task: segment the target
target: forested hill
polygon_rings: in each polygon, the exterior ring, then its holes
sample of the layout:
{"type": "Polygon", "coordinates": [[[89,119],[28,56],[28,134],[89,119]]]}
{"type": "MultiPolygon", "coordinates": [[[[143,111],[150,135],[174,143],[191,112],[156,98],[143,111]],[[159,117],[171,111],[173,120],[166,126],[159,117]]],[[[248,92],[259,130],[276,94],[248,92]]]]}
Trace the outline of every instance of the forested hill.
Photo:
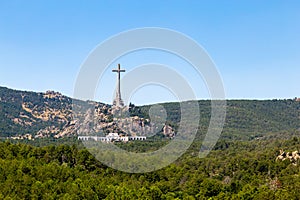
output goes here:
{"type": "Polygon", "coordinates": [[[293,100],[266,100],[262,101],[252,100],[237,100],[233,101],[228,101],[227,114],[224,135],[227,135],[229,137],[237,137],[241,135],[244,136],[248,136],[256,139],[262,136],[272,136],[287,137],[295,132],[295,130],[297,135],[300,127],[300,102],[293,100]]]}
{"type": "MultiPolygon", "coordinates": [[[[222,137],[231,141],[221,139],[207,157],[202,159],[197,156],[202,142],[195,140],[185,154],[173,163],[160,170],[142,174],[131,174],[115,170],[104,165],[94,158],[86,148],[75,138],[64,138],[60,140],[55,140],[55,145],[37,147],[11,140],[14,144],[8,141],[0,142],[0,199],[299,199],[300,183],[300,159],[296,160],[289,157],[294,154],[299,156],[300,141],[299,137],[300,118],[299,120],[300,102],[293,100],[268,100],[264,101],[242,100],[227,100],[227,117],[222,137]],[[285,157],[290,159],[277,160],[280,150],[287,152],[285,157]],[[251,141],[232,141],[232,139],[242,139],[251,141]],[[60,145],[63,141],[73,145],[60,145]],[[288,139],[293,134],[298,136],[288,139]],[[276,138],[271,140],[263,140],[269,138],[276,138]]],[[[36,135],[42,134],[52,137],[62,133],[67,133],[63,137],[73,133],[67,131],[72,131],[72,101],[79,105],[81,101],[71,99],[56,92],[37,93],[12,90],[7,88],[0,87],[0,137],[29,134],[36,135]]],[[[149,140],[115,144],[126,150],[136,152],[153,151],[169,142],[168,140],[154,141],[149,140]]],[[[203,136],[206,132],[210,117],[210,101],[199,101],[199,106],[201,113],[201,120],[199,126],[199,136],[203,136]]],[[[176,129],[180,120],[179,102],[162,104],[168,113],[167,122],[176,129]]],[[[96,107],[102,123],[112,118],[104,118],[109,115],[110,106],[95,102],[86,102],[96,107]]],[[[148,118],[148,111],[151,106],[136,107],[131,104],[131,115],[148,118]]],[[[26,143],[40,143],[42,139],[33,141],[25,140],[26,143]]]]}
{"type": "Polygon", "coordinates": [[[71,105],[72,99],[55,92],[41,93],[14,90],[3,87],[0,87],[0,136],[3,137],[20,135],[29,134],[38,134],[38,132],[49,127],[60,127],[66,124],[69,119],[70,121],[70,115],[71,105]]]}
{"type": "MultiPolygon", "coordinates": [[[[40,93],[20,91],[9,89],[4,87],[0,87],[0,137],[14,136],[28,134],[34,135],[61,136],[67,136],[75,134],[72,124],[72,99],[57,92],[49,91],[45,93],[40,93]]],[[[295,99],[287,100],[227,100],[227,111],[226,122],[222,137],[234,139],[251,139],[272,136],[277,137],[284,133],[286,135],[296,133],[300,126],[300,102],[295,99]]],[[[167,111],[168,118],[168,122],[176,129],[180,120],[180,108],[178,103],[166,103],[162,104],[167,111]]],[[[199,133],[205,133],[210,117],[210,101],[200,100],[199,105],[201,113],[201,119],[199,133]]],[[[109,115],[110,105],[106,105],[98,102],[88,102],[96,108],[98,113],[103,118],[99,118],[103,123],[112,121],[109,115]]],[[[141,107],[133,107],[131,114],[146,118],[150,106],[143,106],[141,107]]]]}
{"type": "MultiPolygon", "coordinates": [[[[299,134],[300,126],[300,102],[296,99],[288,99],[286,100],[227,100],[227,107],[226,120],[222,134],[222,138],[233,139],[240,139],[244,140],[253,139],[259,139],[269,137],[287,137],[299,134]]],[[[201,100],[199,101],[200,115],[201,116],[200,123],[200,127],[199,131],[201,135],[206,133],[210,118],[210,101],[201,100]]],[[[179,103],[167,103],[162,105],[166,108],[168,115],[168,119],[173,126],[176,126],[180,121],[180,107],[179,103]]],[[[142,106],[142,113],[146,113],[150,106],[142,106]]]]}

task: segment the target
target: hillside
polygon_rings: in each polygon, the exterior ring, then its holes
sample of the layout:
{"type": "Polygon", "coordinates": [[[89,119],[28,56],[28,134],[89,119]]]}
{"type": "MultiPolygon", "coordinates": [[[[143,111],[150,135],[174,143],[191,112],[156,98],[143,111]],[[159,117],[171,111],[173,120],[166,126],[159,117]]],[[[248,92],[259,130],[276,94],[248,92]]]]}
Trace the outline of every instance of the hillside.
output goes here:
{"type": "Polygon", "coordinates": [[[17,139],[28,139],[50,137],[58,138],[72,136],[79,134],[84,135],[104,135],[111,132],[117,132],[120,134],[128,134],[132,135],[145,134],[157,126],[158,124],[151,124],[149,120],[135,115],[134,113],[141,115],[139,109],[132,105],[123,109],[114,108],[110,105],[92,101],[84,101],[73,99],[53,91],[48,91],[45,93],[39,93],[13,90],[8,88],[0,87],[0,137],[4,138],[9,137],[17,139]],[[127,113],[128,115],[120,117],[117,115],[127,113]],[[128,111],[133,110],[133,115],[128,111]]]}
{"type": "MultiPolygon", "coordinates": [[[[45,93],[39,93],[13,90],[4,87],[0,87],[0,137],[5,137],[18,136],[28,134],[41,137],[61,137],[75,135],[78,130],[75,123],[82,119],[82,123],[90,117],[96,120],[96,128],[87,128],[81,132],[96,132],[101,129],[106,132],[113,131],[123,132],[114,124],[111,106],[99,102],[74,100],[57,92],[49,91],[45,93]],[[74,113],[74,108],[78,111],[85,106],[93,108],[87,112],[78,112],[74,113]]],[[[285,137],[293,134],[297,134],[300,127],[300,101],[290,100],[231,100],[227,101],[227,112],[226,121],[222,135],[223,138],[248,140],[249,139],[257,139],[269,136],[276,137],[280,137],[281,133],[285,133],[285,137]]],[[[178,103],[166,103],[162,104],[167,112],[167,124],[170,124],[176,131],[180,117],[180,108],[178,103]]],[[[200,136],[206,133],[210,117],[210,101],[202,100],[197,103],[199,103],[201,118],[199,128],[199,134],[200,136]]],[[[130,119],[135,121],[136,124],[147,124],[149,118],[148,113],[150,106],[137,107],[131,104],[130,111],[130,119]]],[[[136,135],[141,130],[136,126],[136,135]]]]}
{"type": "MultiPolygon", "coordinates": [[[[83,121],[91,117],[100,125],[112,124],[106,131],[114,130],[118,131],[113,123],[111,106],[96,102],[89,101],[85,102],[71,99],[56,92],[37,93],[11,90],[6,88],[0,88],[0,133],[2,137],[30,134],[34,136],[39,135],[44,131],[44,137],[54,137],[65,132],[61,139],[55,140],[54,145],[50,144],[46,138],[35,140],[22,140],[30,145],[21,143],[15,140],[0,142],[0,199],[10,198],[15,199],[299,199],[300,177],[299,169],[300,159],[294,160],[276,160],[280,150],[286,151],[286,157],[299,150],[300,140],[299,135],[300,119],[299,121],[300,102],[293,100],[270,100],[264,101],[242,100],[233,100],[227,101],[227,115],[226,122],[221,138],[206,158],[197,157],[202,141],[195,140],[188,150],[173,163],[159,170],[148,173],[132,174],[115,170],[101,163],[75,138],[65,137],[74,134],[79,130],[76,126],[76,118],[83,121]],[[77,112],[74,119],[74,105],[77,110],[84,110],[86,106],[94,109],[94,116],[91,110],[83,113],[77,112]],[[46,145],[37,145],[40,141],[44,141],[46,145]],[[235,141],[239,139],[248,141],[235,141]]],[[[147,141],[149,140],[115,144],[123,149],[133,152],[145,152],[152,151],[167,144],[167,140],[147,141]]],[[[201,116],[198,135],[201,140],[206,131],[210,116],[210,101],[199,101],[201,116]]],[[[163,105],[168,112],[167,123],[176,130],[180,117],[179,103],[167,103],[163,105]]],[[[148,111],[151,105],[138,107],[131,105],[129,119],[145,120],[149,118],[148,111]]],[[[94,128],[90,129],[84,126],[89,131],[98,131],[94,128]]]]}
{"type": "Polygon", "coordinates": [[[57,127],[61,127],[65,125],[70,119],[70,108],[71,99],[63,96],[59,95],[59,93],[53,93],[53,95],[47,94],[12,90],[4,87],[0,87],[0,136],[4,137],[20,135],[37,133],[42,130],[52,126],[57,127]]]}
{"type": "MultiPolygon", "coordinates": [[[[300,102],[292,99],[286,100],[227,100],[227,111],[225,125],[221,137],[228,140],[236,139],[240,140],[259,139],[279,137],[291,138],[294,135],[299,135],[300,121],[300,102]]],[[[206,100],[199,100],[200,117],[201,115],[199,127],[198,136],[202,136],[206,133],[210,118],[210,101],[206,100]]],[[[173,126],[176,127],[180,121],[180,107],[179,103],[168,103],[162,104],[167,111],[168,115],[167,121],[173,126]]],[[[150,106],[143,106],[141,109],[142,113],[146,113],[150,106]]]]}

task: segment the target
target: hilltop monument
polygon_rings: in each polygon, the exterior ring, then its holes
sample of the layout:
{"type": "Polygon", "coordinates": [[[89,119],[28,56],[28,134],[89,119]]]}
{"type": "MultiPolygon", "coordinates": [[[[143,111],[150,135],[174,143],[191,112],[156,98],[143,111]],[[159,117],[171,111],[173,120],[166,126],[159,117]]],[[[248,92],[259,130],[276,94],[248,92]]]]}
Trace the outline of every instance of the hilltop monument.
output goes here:
{"type": "Polygon", "coordinates": [[[121,97],[120,84],[120,74],[121,72],[125,72],[125,71],[123,68],[122,70],[119,63],[118,65],[118,69],[113,69],[112,72],[116,72],[117,74],[117,83],[116,94],[115,98],[113,102],[113,105],[117,107],[123,107],[124,105],[124,103],[121,97]]]}

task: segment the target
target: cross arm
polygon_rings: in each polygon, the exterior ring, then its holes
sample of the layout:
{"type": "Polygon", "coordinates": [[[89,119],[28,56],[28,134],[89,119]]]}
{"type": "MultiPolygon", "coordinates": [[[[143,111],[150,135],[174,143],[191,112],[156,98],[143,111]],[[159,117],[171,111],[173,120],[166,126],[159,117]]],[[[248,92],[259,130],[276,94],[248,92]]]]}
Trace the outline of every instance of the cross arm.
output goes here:
{"type": "Polygon", "coordinates": [[[125,72],[125,70],[112,70],[112,72],[125,72]]]}

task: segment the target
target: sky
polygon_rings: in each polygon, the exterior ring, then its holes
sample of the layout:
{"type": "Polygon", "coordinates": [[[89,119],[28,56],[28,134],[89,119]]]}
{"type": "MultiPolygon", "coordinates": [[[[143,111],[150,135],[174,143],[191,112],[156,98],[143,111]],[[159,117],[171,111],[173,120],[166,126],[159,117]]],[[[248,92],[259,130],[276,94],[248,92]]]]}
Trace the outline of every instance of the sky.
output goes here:
{"type": "MultiPolygon", "coordinates": [[[[48,90],[55,90],[72,97],[76,80],[82,65],[89,55],[99,44],[118,33],[133,29],[147,27],[159,27],[174,30],[184,34],[191,38],[204,48],[215,64],[222,78],[227,99],[286,99],[300,96],[299,84],[300,64],[300,2],[295,0],[285,1],[277,0],[219,1],[215,0],[205,1],[70,1],[42,1],[12,1],[0,1],[0,86],[22,90],[44,92],[48,90]]],[[[109,66],[99,83],[94,100],[109,103],[113,100],[116,76],[111,71],[119,61],[128,73],[139,65],[146,63],[162,63],[170,66],[185,78],[194,90],[197,99],[210,99],[209,92],[204,80],[199,75],[194,73],[190,66],[178,57],[159,51],[146,50],[142,52],[134,52],[115,61],[109,66]]],[[[146,104],[171,101],[176,101],[176,96],[167,88],[156,85],[147,85],[134,91],[130,100],[136,104],[146,104]]]]}

